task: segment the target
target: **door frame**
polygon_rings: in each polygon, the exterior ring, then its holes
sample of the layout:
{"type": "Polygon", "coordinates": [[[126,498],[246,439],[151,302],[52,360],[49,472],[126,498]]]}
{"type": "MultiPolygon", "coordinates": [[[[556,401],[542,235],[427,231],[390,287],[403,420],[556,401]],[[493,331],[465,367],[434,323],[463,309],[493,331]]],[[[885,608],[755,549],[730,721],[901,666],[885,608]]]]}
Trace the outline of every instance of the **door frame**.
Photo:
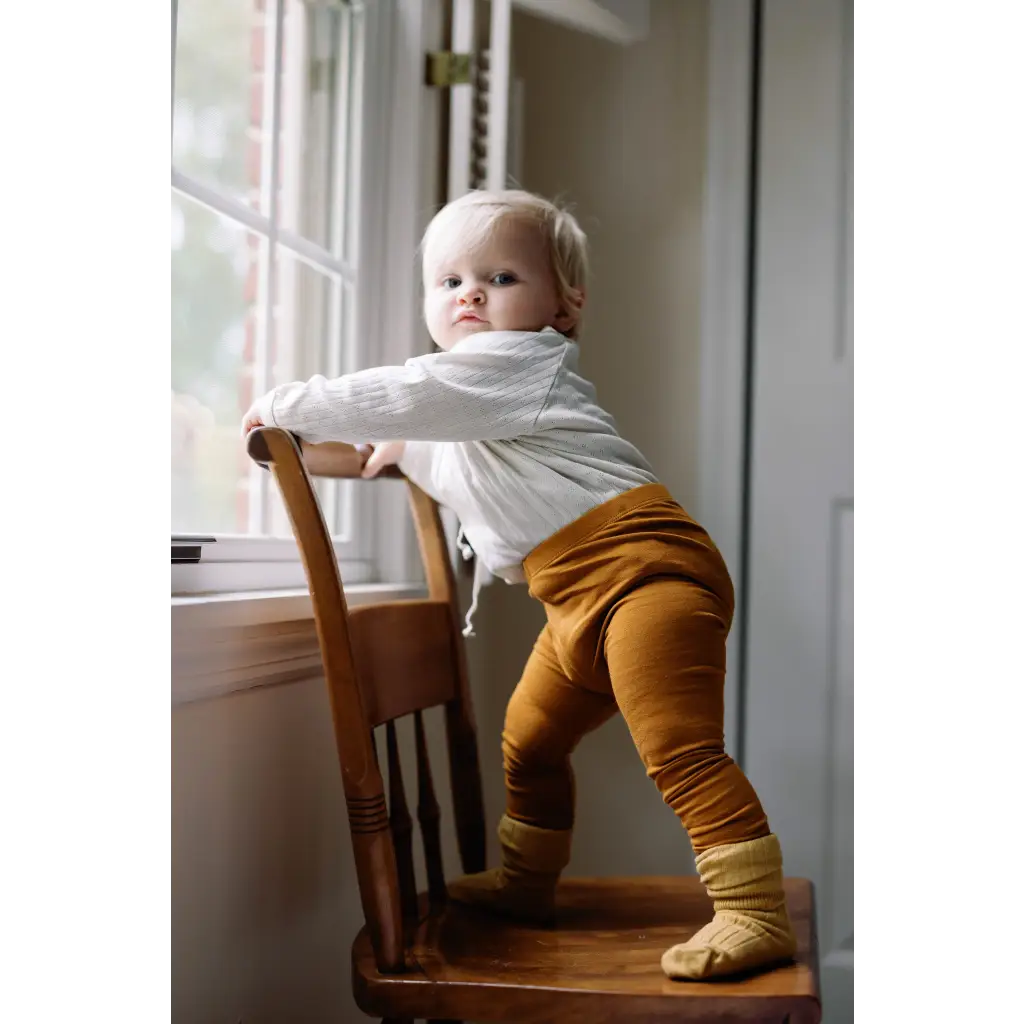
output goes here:
{"type": "Polygon", "coordinates": [[[745,660],[748,498],[752,349],[756,197],[758,45],[761,0],[716,0],[708,5],[707,119],[703,232],[703,280],[701,289],[700,374],[696,515],[715,540],[729,567],[736,593],[736,611],[728,643],[727,657],[725,738],[727,749],[741,766],[744,760],[746,667],[745,660]]]}

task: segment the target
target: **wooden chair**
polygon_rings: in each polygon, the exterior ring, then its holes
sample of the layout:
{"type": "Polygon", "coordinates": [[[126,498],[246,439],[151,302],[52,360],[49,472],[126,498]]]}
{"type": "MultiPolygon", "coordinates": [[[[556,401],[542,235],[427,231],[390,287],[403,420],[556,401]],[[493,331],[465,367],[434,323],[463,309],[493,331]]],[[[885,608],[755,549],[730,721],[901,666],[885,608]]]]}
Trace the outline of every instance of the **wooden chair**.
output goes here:
{"type": "Polygon", "coordinates": [[[800,941],[795,963],[744,979],[710,983],[674,982],[663,975],[659,957],[668,946],[687,938],[712,917],[712,906],[696,877],[567,879],[559,886],[557,926],[547,929],[514,924],[446,901],[437,806],[421,712],[436,705],[444,708],[454,816],[462,873],[485,868],[485,829],[476,737],[454,576],[435,503],[409,481],[409,494],[427,579],[428,598],[347,609],[336,559],[309,475],[358,477],[362,459],[351,445],[300,445],[284,430],[266,427],[249,433],[248,454],[273,472],[290,517],[307,574],[332,712],[365,922],[351,950],[355,1001],[364,1012],[391,1021],[509,1021],[593,1024],[645,1021],[819,1022],[820,1012],[814,897],[810,881],[792,878],[786,882],[790,912],[800,941]],[[419,819],[426,863],[426,892],[417,894],[413,868],[412,819],[404,790],[394,722],[406,714],[414,717],[419,819]],[[383,726],[390,782],[386,801],[374,737],[383,726]]]}

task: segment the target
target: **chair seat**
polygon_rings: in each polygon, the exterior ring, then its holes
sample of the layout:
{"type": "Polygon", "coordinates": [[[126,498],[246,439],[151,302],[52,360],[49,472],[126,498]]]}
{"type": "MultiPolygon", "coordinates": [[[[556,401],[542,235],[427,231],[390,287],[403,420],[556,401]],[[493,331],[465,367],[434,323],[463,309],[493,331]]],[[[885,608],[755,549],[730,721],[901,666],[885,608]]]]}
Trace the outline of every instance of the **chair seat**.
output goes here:
{"type": "Polygon", "coordinates": [[[743,978],[711,982],[676,982],[663,975],[659,961],[665,949],[690,937],[712,917],[712,905],[697,877],[566,879],[559,885],[557,923],[552,929],[511,923],[455,903],[420,921],[409,951],[409,972],[384,976],[377,971],[367,931],[363,928],[353,946],[353,979],[357,1003],[364,1012],[385,1017],[596,1024],[613,1021],[666,1020],[762,1021],[816,1024],[820,1017],[813,886],[806,879],[786,879],[787,902],[799,944],[794,963],[743,978]]]}

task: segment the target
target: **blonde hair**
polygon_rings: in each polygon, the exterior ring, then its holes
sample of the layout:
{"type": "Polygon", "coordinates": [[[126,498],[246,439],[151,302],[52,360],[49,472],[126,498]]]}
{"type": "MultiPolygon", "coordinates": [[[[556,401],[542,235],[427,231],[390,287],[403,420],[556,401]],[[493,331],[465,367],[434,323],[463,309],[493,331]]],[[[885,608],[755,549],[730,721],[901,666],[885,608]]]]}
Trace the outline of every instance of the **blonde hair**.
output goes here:
{"type": "Polygon", "coordinates": [[[544,198],[522,190],[486,191],[480,190],[470,192],[446,205],[432,219],[424,234],[421,246],[425,268],[443,262],[456,253],[471,252],[487,241],[497,224],[508,218],[534,224],[541,231],[549,257],[559,303],[576,318],[574,326],[566,333],[575,339],[580,333],[582,307],[588,272],[587,238],[573,215],[567,210],[544,198]]]}

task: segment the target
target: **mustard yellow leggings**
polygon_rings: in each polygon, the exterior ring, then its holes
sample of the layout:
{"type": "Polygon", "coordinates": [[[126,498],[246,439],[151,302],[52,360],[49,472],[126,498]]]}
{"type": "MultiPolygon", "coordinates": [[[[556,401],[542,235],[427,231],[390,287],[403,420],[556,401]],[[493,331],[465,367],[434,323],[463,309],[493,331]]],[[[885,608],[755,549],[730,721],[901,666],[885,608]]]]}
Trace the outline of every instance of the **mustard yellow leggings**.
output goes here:
{"type": "Polygon", "coordinates": [[[768,822],[752,785],[724,750],[724,689],[726,642],[734,607],[733,589],[725,563],[707,533],[686,514],[662,485],[635,488],[595,508],[541,544],[523,563],[531,594],[545,605],[547,620],[507,709],[503,740],[508,816],[547,830],[572,828],[574,817],[574,780],[569,757],[583,736],[621,711],[649,775],[686,830],[696,852],[769,835],[768,822]]]}

